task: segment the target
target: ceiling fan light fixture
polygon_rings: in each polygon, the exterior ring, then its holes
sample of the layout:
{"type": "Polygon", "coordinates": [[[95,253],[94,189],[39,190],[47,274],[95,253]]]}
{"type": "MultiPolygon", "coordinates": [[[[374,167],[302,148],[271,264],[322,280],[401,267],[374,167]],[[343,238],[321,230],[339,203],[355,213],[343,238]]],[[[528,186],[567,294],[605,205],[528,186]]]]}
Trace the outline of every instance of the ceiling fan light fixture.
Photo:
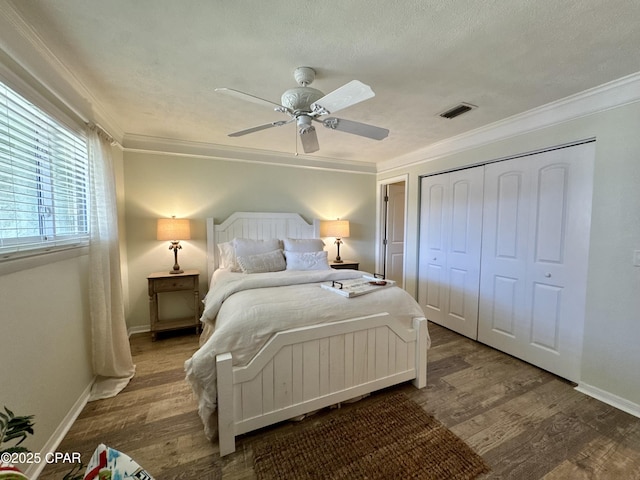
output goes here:
{"type": "Polygon", "coordinates": [[[301,115],[297,117],[297,124],[299,131],[301,135],[311,131],[315,131],[315,127],[311,124],[312,120],[312,118],[306,115],[301,115]]]}

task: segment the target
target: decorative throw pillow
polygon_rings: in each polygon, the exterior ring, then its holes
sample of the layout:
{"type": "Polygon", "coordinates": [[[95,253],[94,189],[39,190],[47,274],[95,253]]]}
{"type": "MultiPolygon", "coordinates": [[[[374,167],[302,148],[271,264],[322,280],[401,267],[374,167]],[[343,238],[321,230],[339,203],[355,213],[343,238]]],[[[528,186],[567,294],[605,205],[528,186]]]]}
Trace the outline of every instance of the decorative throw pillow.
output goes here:
{"type": "Polygon", "coordinates": [[[297,252],[285,251],[284,254],[286,258],[286,270],[326,270],[330,269],[328,262],[328,256],[326,251],[308,252],[297,252]]]}
{"type": "Polygon", "coordinates": [[[235,249],[233,241],[218,244],[219,262],[219,268],[229,269],[233,271],[240,271],[240,267],[237,263],[235,249]]]}
{"type": "Polygon", "coordinates": [[[85,471],[84,480],[113,479],[130,479],[153,480],[152,476],[129,456],[117,450],[110,448],[103,444],[99,444],[93,454],[85,471]]]}
{"type": "Polygon", "coordinates": [[[238,256],[237,259],[243,273],[261,273],[282,271],[286,269],[286,262],[282,250],[274,250],[274,251],[252,255],[242,256],[238,256]]]}
{"type": "Polygon", "coordinates": [[[279,239],[257,240],[242,238],[235,238],[233,241],[236,257],[253,255],[270,252],[283,249],[282,243],[279,239]]]}
{"type": "Polygon", "coordinates": [[[320,239],[294,239],[288,238],[283,240],[284,244],[284,250],[294,252],[315,252],[322,251],[324,247],[324,242],[320,239]]]}

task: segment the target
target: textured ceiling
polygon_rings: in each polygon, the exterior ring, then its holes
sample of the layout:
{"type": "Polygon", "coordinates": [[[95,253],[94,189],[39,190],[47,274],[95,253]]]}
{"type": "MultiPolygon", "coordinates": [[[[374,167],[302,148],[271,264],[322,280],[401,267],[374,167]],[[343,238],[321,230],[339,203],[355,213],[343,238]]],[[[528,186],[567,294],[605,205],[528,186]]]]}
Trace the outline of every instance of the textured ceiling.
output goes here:
{"type": "Polygon", "coordinates": [[[15,0],[13,6],[53,54],[100,103],[99,108],[124,132],[123,142],[140,135],[290,154],[296,151],[295,126],[291,124],[236,138],[227,137],[228,133],[288,117],[267,108],[213,92],[216,87],[231,87],[278,103],[284,90],[296,86],[292,71],[298,66],[312,66],[318,73],[312,86],[327,93],[355,78],[373,87],[376,97],[337,113],[339,117],[389,128],[390,136],[381,142],[318,127],[320,150],[311,156],[349,161],[380,162],[413,152],[438,141],[537,107],[635,72],[640,71],[640,2],[636,0],[519,0],[505,1],[345,0],[341,2],[326,0],[214,0],[15,0]],[[479,108],[453,120],[440,119],[437,114],[461,102],[475,104],[479,108]]]}

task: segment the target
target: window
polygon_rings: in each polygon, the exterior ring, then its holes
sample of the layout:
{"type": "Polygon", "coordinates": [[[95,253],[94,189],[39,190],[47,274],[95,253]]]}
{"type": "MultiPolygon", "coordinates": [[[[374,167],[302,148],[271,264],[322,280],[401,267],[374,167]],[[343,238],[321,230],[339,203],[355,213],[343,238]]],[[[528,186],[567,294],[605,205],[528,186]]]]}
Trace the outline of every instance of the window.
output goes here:
{"type": "Polygon", "coordinates": [[[63,124],[0,82],[0,260],[88,244],[88,158],[86,137],[63,124]]]}

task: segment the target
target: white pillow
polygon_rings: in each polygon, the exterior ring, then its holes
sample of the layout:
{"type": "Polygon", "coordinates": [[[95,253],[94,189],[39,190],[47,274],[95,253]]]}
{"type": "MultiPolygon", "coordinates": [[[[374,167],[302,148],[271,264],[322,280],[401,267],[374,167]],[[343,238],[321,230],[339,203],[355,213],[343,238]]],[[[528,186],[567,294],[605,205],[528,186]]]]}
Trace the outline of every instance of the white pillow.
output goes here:
{"type": "Polygon", "coordinates": [[[261,273],[282,271],[286,269],[286,262],[282,250],[274,250],[274,251],[244,256],[238,256],[237,261],[243,273],[261,273]]]}
{"type": "Polygon", "coordinates": [[[286,270],[327,270],[331,268],[328,263],[328,256],[326,251],[310,252],[297,252],[285,251],[284,254],[286,258],[286,270]]]}
{"type": "Polygon", "coordinates": [[[276,239],[260,240],[256,240],[244,238],[235,238],[233,241],[235,249],[235,253],[236,257],[253,255],[270,252],[276,250],[280,250],[283,248],[280,240],[276,239]]]}
{"type": "Polygon", "coordinates": [[[240,271],[240,267],[237,263],[234,244],[233,245],[233,241],[218,244],[219,262],[219,268],[228,269],[234,271],[240,271]]]}
{"type": "Polygon", "coordinates": [[[324,242],[320,239],[294,239],[288,238],[283,240],[284,244],[284,250],[294,252],[315,252],[322,251],[324,247],[324,242]]]}

